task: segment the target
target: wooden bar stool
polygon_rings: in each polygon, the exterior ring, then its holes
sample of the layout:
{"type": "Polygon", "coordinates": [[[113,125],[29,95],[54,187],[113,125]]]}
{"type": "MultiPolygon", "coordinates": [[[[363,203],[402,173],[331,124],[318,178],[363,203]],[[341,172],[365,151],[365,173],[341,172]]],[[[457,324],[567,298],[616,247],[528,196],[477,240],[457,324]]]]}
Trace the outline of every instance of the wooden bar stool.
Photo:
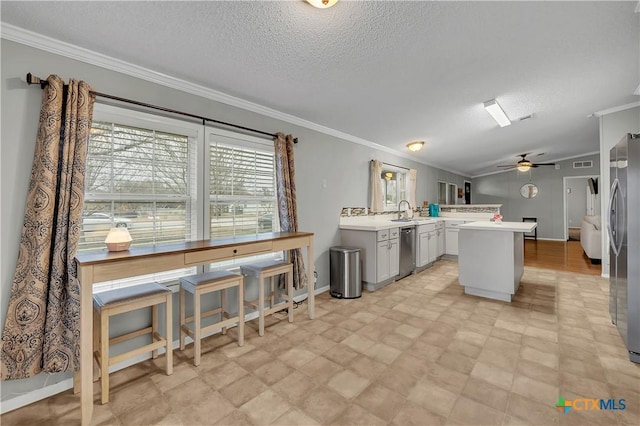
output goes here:
{"type": "Polygon", "coordinates": [[[151,351],[153,359],[158,357],[158,349],[164,347],[166,351],[166,374],[171,375],[173,371],[172,348],[172,293],[167,287],[154,282],[139,285],[100,292],[93,295],[94,309],[94,356],[100,368],[101,394],[101,404],[109,402],[109,366],[138,355],[151,351]],[[152,307],[152,321],[151,326],[109,339],[109,318],[112,316],[148,307],[152,307]],[[151,334],[152,342],[136,349],[111,357],[109,355],[109,346],[146,334],[151,334]],[[166,327],[165,338],[158,333],[158,306],[165,303],[166,319],[166,327]]]}
{"type": "Polygon", "coordinates": [[[293,267],[292,263],[272,261],[265,261],[241,266],[241,271],[243,275],[255,277],[258,279],[258,300],[245,301],[246,305],[259,310],[259,335],[263,337],[264,333],[265,316],[282,310],[286,307],[288,310],[288,321],[293,323],[293,267]],[[284,273],[287,281],[286,294],[275,285],[274,278],[284,273]],[[264,278],[270,278],[269,295],[265,294],[264,278]],[[283,303],[275,304],[276,297],[286,300],[283,303]],[[268,295],[269,301],[269,308],[265,309],[265,303],[268,295]]]}
{"type": "Polygon", "coordinates": [[[206,273],[192,275],[180,278],[180,349],[185,350],[185,335],[192,337],[194,341],[194,365],[199,366],[201,357],[201,341],[203,334],[221,327],[223,335],[227,332],[227,327],[234,324],[238,324],[238,346],[243,346],[244,340],[244,276],[226,271],[215,271],[206,273]],[[220,307],[201,313],[201,296],[216,291],[220,291],[221,303],[220,307]],[[226,310],[226,288],[238,287],[238,313],[232,317],[226,310]],[[192,293],[194,300],[193,316],[186,317],[185,303],[186,292],[192,293]],[[221,317],[219,322],[203,327],[201,319],[219,313],[221,317]],[[187,326],[189,322],[193,322],[193,327],[187,326]]]}

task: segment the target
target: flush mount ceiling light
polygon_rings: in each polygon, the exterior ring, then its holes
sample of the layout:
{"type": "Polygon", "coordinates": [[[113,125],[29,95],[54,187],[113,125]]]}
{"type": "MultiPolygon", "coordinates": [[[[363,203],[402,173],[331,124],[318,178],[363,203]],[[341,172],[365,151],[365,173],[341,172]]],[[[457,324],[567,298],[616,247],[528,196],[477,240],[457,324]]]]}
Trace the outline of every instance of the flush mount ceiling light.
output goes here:
{"type": "Polygon", "coordinates": [[[510,126],[511,122],[504,111],[494,98],[490,101],[484,102],[484,107],[489,114],[496,120],[500,127],[510,126]]]}
{"type": "Polygon", "coordinates": [[[308,3],[317,8],[328,8],[336,4],[338,0],[306,0],[308,3]]]}
{"type": "Polygon", "coordinates": [[[407,143],[407,148],[412,151],[415,152],[421,150],[425,142],[423,141],[414,141],[408,144],[407,143]]]}

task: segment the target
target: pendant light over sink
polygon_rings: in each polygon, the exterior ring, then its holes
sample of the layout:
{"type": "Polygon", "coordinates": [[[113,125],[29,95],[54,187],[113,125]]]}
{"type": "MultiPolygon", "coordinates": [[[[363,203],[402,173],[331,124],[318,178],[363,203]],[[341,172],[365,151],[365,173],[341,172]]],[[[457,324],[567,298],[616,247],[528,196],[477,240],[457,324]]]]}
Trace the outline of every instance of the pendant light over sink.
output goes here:
{"type": "Polygon", "coordinates": [[[408,144],[407,143],[407,147],[410,151],[415,152],[416,152],[422,149],[424,145],[425,142],[423,141],[414,141],[408,144]]]}

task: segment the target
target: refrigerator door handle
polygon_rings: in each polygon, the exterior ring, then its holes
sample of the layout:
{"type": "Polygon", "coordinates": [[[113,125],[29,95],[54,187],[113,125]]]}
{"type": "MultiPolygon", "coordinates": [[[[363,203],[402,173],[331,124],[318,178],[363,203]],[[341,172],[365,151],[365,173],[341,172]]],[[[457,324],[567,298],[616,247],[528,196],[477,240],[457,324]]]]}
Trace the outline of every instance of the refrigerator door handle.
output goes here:
{"type": "MultiPolygon", "coordinates": [[[[613,206],[616,194],[619,190],[619,182],[616,177],[611,187],[608,208],[608,221],[607,226],[611,248],[612,248],[616,256],[618,257],[622,243],[621,241],[619,248],[615,238],[612,226],[613,212],[613,206]]],[[[618,225],[615,230],[619,229],[618,225]]]]}

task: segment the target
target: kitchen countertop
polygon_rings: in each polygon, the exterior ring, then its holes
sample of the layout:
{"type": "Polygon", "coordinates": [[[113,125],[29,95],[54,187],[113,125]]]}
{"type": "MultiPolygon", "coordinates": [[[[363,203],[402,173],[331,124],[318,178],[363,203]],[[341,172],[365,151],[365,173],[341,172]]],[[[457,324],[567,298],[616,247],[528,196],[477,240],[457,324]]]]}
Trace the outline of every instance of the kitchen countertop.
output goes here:
{"type": "Polygon", "coordinates": [[[487,231],[519,232],[530,232],[537,227],[537,223],[533,222],[502,222],[500,225],[490,221],[477,221],[459,225],[458,228],[461,229],[480,230],[487,231]]]}
{"type": "Polygon", "coordinates": [[[352,230],[374,231],[411,226],[416,226],[428,224],[434,224],[440,221],[455,221],[459,222],[464,221],[488,221],[490,218],[468,217],[447,217],[443,216],[435,217],[416,217],[410,221],[402,222],[396,222],[391,220],[397,217],[394,215],[376,215],[372,216],[356,216],[340,217],[339,229],[352,230]]]}
{"type": "Polygon", "coordinates": [[[401,227],[414,226],[426,224],[435,224],[441,218],[421,217],[415,218],[409,221],[395,222],[390,218],[348,217],[344,217],[340,219],[339,229],[352,230],[375,231],[401,227]]]}

